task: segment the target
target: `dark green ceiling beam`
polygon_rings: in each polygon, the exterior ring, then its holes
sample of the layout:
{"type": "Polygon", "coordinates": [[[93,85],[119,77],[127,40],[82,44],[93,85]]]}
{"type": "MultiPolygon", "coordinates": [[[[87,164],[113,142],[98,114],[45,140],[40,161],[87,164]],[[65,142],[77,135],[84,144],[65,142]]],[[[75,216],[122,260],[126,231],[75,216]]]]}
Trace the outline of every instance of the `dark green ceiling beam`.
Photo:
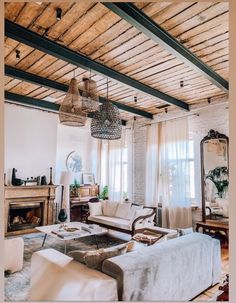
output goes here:
{"type": "Polygon", "coordinates": [[[229,89],[229,83],[211,68],[196,56],[182,44],[156,23],[141,10],[137,8],[134,4],[126,2],[115,2],[117,3],[109,2],[101,3],[111,10],[143,33],[148,37],[157,43],[161,45],[167,50],[188,65],[201,74],[209,80],[215,85],[227,93],[229,89]]]}
{"type": "MultiPolygon", "coordinates": [[[[17,104],[24,106],[29,106],[27,107],[35,108],[47,111],[52,112],[58,113],[60,105],[55,103],[50,102],[43,100],[17,94],[6,91],[5,92],[5,102],[7,102],[17,104]]],[[[126,126],[126,121],[124,120],[122,120],[122,125],[126,126]]],[[[93,116],[91,113],[87,116],[90,118],[94,117],[93,116]]]]}
{"type": "MultiPolygon", "coordinates": [[[[63,84],[43,77],[12,67],[8,65],[5,65],[5,75],[25,81],[42,86],[52,89],[58,90],[60,91],[67,92],[68,90],[68,85],[63,84]]],[[[120,109],[137,115],[138,115],[142,116],[146,118],[153,119],[153,114],[121,103],[113,101],[110,101],[120,109]]],[[[99,96],[99,102],[103,104],[106,100],[106,98],[99,96]]],[[[82,91],[79,92],[82,93],[82,91]]]]}
{"type": "Polygon", "coordinates": [[[189,105],[186,103],[149,86],[142,83],[126,75],[112,69],[104,65],[89,58],[70,49],[53,41],[34,32],[15,23],[5,19],[5,35],[10,38],[46,53],[64,61],[79,67],[86,70],[91,70],[97,73],[129,86],[136,90],[140,91],[162,100],[168,103],[173,104],[185,110],[189,110],[189,105]]]}

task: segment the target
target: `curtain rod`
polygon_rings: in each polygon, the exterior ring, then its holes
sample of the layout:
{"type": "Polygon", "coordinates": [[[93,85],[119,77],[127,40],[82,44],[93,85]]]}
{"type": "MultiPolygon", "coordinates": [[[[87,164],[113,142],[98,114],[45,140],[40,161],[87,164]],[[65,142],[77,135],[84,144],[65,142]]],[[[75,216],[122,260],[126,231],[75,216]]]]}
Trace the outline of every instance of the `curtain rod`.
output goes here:
{"type": "MultiPolygon", "coordinates": [[[[155,121],[148,123],[147,123],[139,127],[141,128],[147,126],[148,126],[162,122],[167,121],[178,119],[179,119],[190,116],[200,116],[200,113],[197,112],[204,109],[210,109],[208,108],[222,105],[227,105],[228,103],[228,101],[225,101],[220,103],[215,103],[204,106],[197,108],[192,109],[192,112],[185,113],[176,117],[172,117],[161,119],[161,117],[159,121],[155,121]]],[[[224,108],[227,109],[227,108],[228,107],[224,108]]],[[[164,115],[164,112],[163,113],[164,115]]]]}

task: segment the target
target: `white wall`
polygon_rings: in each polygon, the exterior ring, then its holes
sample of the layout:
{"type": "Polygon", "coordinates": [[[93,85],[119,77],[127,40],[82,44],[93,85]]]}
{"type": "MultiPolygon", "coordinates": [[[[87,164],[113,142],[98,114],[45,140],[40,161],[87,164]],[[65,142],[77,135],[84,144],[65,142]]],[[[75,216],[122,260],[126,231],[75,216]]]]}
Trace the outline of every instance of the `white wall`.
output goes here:
{"type": "MultiPolygon", "coordinates": [[[[66,160],[68,156],[72,151],[76,151],[81,156],[82,160],[82,172],[89,173],[95,173],[95,180],[97,183],[97,154],[98,144],[99,140],[91,137],[89,123],[84,127],[72,127],[59,124],[57,134],[57,150],[56,161],[57,165],[56,166],[56,180],[58,184],[60,181],[60,177],[61,171],[66,170],[66,160]]],[[[76,177],[81,184],[80,174],[79,173],[76,177]]]]}
{"type": "Polygon", "coordinates": [[[5,166],[4,171],[7,173],[8,181],[11,180],[12,167],[17,169],[17,177],[24,179],[31,176],[35,177],[45,175],[49,181],[49,168],[53,166],[53,171],[55,172],[56,161],[57,135],[58,116],[56,114],[44,112],[42,111],[9,104],[5,104],[5,162],[5,166]]]}

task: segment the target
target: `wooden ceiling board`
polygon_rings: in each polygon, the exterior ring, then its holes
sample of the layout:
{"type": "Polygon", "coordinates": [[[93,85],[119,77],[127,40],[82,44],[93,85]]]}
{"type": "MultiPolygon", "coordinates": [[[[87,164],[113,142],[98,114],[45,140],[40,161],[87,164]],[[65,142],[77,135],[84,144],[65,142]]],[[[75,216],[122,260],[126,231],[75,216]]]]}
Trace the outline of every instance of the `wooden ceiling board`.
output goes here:
{"type": "MultiPolygon", "coordinates": [[[[170,92],[172,96],[190,102],[206,98],[210,95],[222,95],[222,92],[208,81],[143,34],[123,20],[100,3],[85,2],[77,3],[60,2],[60,6],[63,10],[61,21],[55,20],[55,10],[59,3],[45,3],[41,6],[34,3],[21,4],[7,3],[5,13],[7,18],[28,28],[84,54],[118,71],[164,92],[170,92]],[[178,82],[183,79],[187,84],[181,91],[178,82]],[[28,10],[31,14],[25,18],[28,10]]],[[[169,2],[158,2],[156,3],[137,3],[136,5],[179,40],[205,62],[222,76],[228,78],[228,3],[200,2],[193,3],[181,2],[177,3],[169,2]]],[[[75,71],[81,88],[83,75],[88,76],[88,72],[44,53],[6,38],[5,59],[7,64],[62,83],[68,84],[75,71]],[[22,50],[20,60],[15,60],[15,48],[22,50]]],[[[165,104],[163,101],[134,90],[112,80],[109,84],[109,97],[113,100],[139,108],[150,109],[155,112],[159,111],[154,107],[158,104],[165,104]],[[134,105],[134,96],[138,96],[138,103],[134,105]]],[[[6,77],[6,89],[38,98],[50,96],[58,100],[63,97],[64,93],[32,84],[6,77]]],[[[106,96],[106,78],[92,73],[92,77],[97,83],[100,96],[106,96]]]]}
{"type": "Polygon", "coordinates": [[[5,16],[6,18],[10,20],[15,21],[17,17],[21,11],[27,3],[23,2],[5,2],[4,10],[5,16]]]}
{"type": "Polygon", "coordinates": [[[95,4],[89,1],[83,1],[75,3],[74,3],[66,13],[63,12],[62,19],[57,22],[48,30],[47,35],[48,37],[54,40],[60,40],[61,36],[79,19],[84,15],[86,14],[88,10],[92,8],[95,4]]]}

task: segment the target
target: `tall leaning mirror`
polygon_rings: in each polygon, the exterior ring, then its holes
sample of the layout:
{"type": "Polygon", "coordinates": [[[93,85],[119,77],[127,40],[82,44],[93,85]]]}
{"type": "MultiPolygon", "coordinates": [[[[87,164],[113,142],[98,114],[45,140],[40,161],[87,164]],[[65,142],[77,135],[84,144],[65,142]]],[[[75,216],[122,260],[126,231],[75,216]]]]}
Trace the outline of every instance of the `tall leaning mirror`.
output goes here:
{"type": "Polygon", "coordinates": [[[228,214],[229,203],[228,198],[229,177],[228,144],[228,137],[225,135],[213,130],[210,130],[207,136],[204,137],[201,142],[201,164],[202,198],[202,218],[204,223],[207,220],[214,220],[224,222],[228,222],[229,215],[228,214]]]}

